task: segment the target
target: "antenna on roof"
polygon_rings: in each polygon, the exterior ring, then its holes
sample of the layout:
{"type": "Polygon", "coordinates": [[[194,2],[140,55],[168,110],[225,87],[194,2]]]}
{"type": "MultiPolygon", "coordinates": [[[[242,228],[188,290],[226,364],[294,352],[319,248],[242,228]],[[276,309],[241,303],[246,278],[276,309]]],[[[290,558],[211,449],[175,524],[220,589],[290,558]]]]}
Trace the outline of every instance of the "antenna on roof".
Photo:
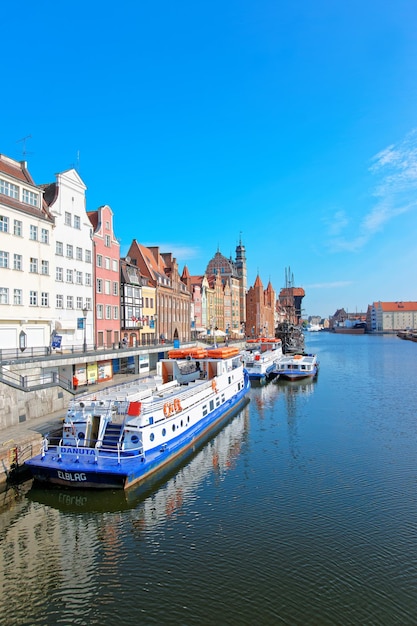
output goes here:
{"type": "Polygon", "coordinates": [[[28,153],[26,149],[26,141],[32,137],[31,135],[27,135],[21,139],[17,140],[16,144],[17,143],[22,142],[23,146],[22,147],[22,154],[24,160],[27,155],[32,153],[28,153]]]}

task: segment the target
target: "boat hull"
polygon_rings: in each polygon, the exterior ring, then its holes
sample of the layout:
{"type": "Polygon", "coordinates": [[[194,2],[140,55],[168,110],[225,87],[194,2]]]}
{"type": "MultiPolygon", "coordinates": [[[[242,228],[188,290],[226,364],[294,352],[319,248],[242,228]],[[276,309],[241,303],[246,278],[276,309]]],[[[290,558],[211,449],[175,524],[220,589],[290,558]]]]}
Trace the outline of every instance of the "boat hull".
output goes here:
{"type": "Polygon", "coordinates": [[[248,400],[246,396],[250,386],[249,379],[246,373],[243,388],[223,404],[213,410],[204,418],[176,438],[169,441],[166,445],[150,451],[146,455],[134,455],[114,452],[113,455],[108,454],[104,457],[98,456],[93,448],[63,448],[60,455],[57,448],[47,450],[45,454],[33,458],[26,463],[31,471],[33,477],[37,483],[81,489],[126,489],[134,485],[138,485],[152,476],[157,477],[188,456],[228,419],[240,409],[248,400]]]}

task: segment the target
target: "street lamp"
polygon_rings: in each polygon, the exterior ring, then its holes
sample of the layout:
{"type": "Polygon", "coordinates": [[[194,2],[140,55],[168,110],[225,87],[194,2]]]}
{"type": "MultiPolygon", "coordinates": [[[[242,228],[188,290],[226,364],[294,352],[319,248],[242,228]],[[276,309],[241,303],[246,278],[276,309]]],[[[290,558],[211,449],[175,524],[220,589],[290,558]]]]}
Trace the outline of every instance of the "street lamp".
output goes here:
{"type": "Polygon", "coordinates": [[[84,354],[87,350],[86,333],[86,321],[88,310],[86,306],[85,306],[82,311],[84,320],[83,326],[84,330],[83,350],[84,354]]]}
{"type": "Polygon", "coordinates": [[[158,316],[156,313],[154,316],[155,335],[155,345],[158,345],[158,331],[157,324],[158,316]]]}

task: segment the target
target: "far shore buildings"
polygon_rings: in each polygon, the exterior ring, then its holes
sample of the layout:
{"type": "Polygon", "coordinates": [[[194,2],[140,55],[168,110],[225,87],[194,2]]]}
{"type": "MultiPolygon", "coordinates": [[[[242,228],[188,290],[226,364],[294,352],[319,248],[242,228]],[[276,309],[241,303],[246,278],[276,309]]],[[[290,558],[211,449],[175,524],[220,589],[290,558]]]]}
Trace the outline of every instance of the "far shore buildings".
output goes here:
{"type": "Polygon", "coordinates": [[[417,329],[417,301],[402,301],[390,302],[378,301],[368,306],[366,317],[367,327],[368,332],[397,332],[400,330],[413,329],[417,329]]]}

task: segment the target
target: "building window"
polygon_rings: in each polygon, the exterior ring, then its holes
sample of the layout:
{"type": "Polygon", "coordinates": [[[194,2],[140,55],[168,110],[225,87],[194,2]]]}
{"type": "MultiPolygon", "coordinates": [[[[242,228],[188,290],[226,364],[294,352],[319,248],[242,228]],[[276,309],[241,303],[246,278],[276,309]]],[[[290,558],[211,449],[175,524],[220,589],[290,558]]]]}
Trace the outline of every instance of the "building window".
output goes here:
{"type": "Polygon", "coordinates": [[[73,258],[73,245],[69,244],[67,244],[66,249],[66,254],[67,258],[73,258]]]}
{"type": "Polygon", "coordinates": [[[103,283],[102,279],[96,279],[96,289],[97,293],[103,293],[103,283]]]}
{"type": "Polygon", "coordinates": [[[106,257],[105,258],[105,268],[106,270],[110,270],[110,258],[106,257]]]}
{"type": "Polygon", "coordinates": [[[111,312],[112,307],[110,305],[106,305],[106,319],[111,319],[111,315],[112,311],[111,312]]]}
{"type": "Polygon", "coordinates": [[[79,216],[74,215],[74,228],[79,229],[81,228],[81,221],[79,216]]]}
{"type": "Polygon", "coordinates": [[[99,304],[97,304],[97,319],[103,319],[103,305],[99,304]]]}
{"type": "Polygon", "coordinates": [[[42,228],[41,231],[41,242],[47,244],[49,243],[49,231],[46,229],[42,228]]]}
{"type": "Polygon", "coordinates": [[[67,309],[73,309],[73,296],[67,296],[66,302],[67,304],[67,309]]]}
{"type": "Polygon", "coordinates": [[[65,212],[65,225],[71,226],[72,222],[71,218],[71,214],[69,212],[65,212]]]}
{"type": "Polygon", "coordinates": [[[119,307],[115,306],[113,308],[113,319],[117,320],[118,318],[118,308],[119,307]]]}
{"type": "Polygon", "coordinates": [[[29,304],[32,306],[37,306],[38,304],[38,295],[37,291],[30,291],[29,293],[30,295],[29,300],[29,304]]]}
{"type": "Polygon", "coordinates": [[[38,239],[38,227],[34,225],[30,225],[30,232],[29,236],[31,240],[37,241],[38,239]]]}
{"type": "Polygon", "coordinates": [[[110,247],[111,245],[111,240],[109,235],[105,235],[105,245],[106,247],[110,247]]]}
{"type": "Polygon", "coordinates": [[[56,254],[60,256],[63,256],[63,243],[58,241],[56,243],[56,254]]]}
{"type": "Polygon", "coordinates": [[[36,193],[23,189],[22,196],[22,201],[27,204],[37,207],[39,206],[39,195],[36,193]]]}
{"type": "Polygon", "coordinates": [[[105,282],[105,293],[106,295],[110,295],[111,291],[111,281],[107,280],[105,282]]]}
{"type": "Polygon", "coordinates": [[[118,272],[118,261],[115,259],[113,259],[112,262],[112,267],[113,271],[118,272]]]}
{"type": "Polygon", "coordinates": [[[85,251],[85,260],[87,263],[91,263],[91,251],[87,249],[85,251]]]}
{"type": "Polygon", "coordinates": [[[21,271],[22,269],[22,255],[18,254],[14,254],[14,269],[17,270],[21,271]]]}
{"type": "Polygon", "coordinates": [[[62,282],[63,280],[63,268],[59,267],[56,267],[56,281],[62,282]]]}
{"type": "Polygon", "coordinates": [[[76,247],[76,258],[77,260],[82,261],[83,259],[83,252],[82,248],[78,247],[76,247]]]}
{"type": "Polygon", "coordinates": [[[49,262],[46,260],[42,260],[41,263],[41,273],[44,275],[49,275],[49,262]]]}
{"type": "Polygon", "coordinates": [[[17,200],[18,198],[18,194],[19,190],[18,186],[14,184],[4,180],[0,179],[0,193],[8,196],[13,198],[17,200]]]}
{"type": "Polygon", "coordinates": [[[41,306],[46,307],[50,306],[49,305],[49,294],[46,292],[41,292],[41,306]]]}
{"type": "Polygon", "coordinates": [[[72,283],[73,281],[73,271],[68,269],[66,271],[66,282],[68,283],[72,283]]]}
{"type": "Polygon", "coordinates": [[[38,259],[36,258],[30,257],[30,273],[38,273],[38,259]]]}
{"type": "Polygon", "coordinates": [[[9,292],[8,288],[0,287],[0,304],[8,304],[9,300],[9,292]]]}
{"type": "Polygon", "coordinates": [[[80,285],[81,285],[83,284],[82,275],[83,277],[82,272],[78,271],[76,271],[76,283],[80,285]]]}
{"type": "Polygon", "coordinates": [[[107,221],[106,220],[105,225],[106,230],[110,230],[110,223],[111,222],[107,221]]]}
{"type": "Polygon", "coordinates": [[[57,294],[56,297],[56,308],[58,309],[62,309],[63,307],[63,295],[59,294],[57,294]]]}
{"type": "Polygon", "coordinates": [[[22,221],[18,220],[14,220],[14,235],[17,236],[22,236],[22,221]]]}
{"type": "Polygon", "coordinates": [[[113,282],[113,294],[114,296],[118,296],[118,284],[117,282],[113,282]]]}
{"type": "Polygon", "coordinates": [[[86,286],[91,286],[92,282],[92,277],[90,273],[86,273],[85,276],[85,282],[86,286]]]}
{"type": "Polygon", "coordinates": [[[85,305],[87,310],[91,310],[92,308],[92,303],[91,298],[86,298],[85,301],[85,305]]]}
{"type": "Polygon", "coordinates": [[[76,302],[76,308],[79,310],[83,308],[83,298],[81,297],[77,297],[76,302]]]}
{"type": "Polygon", "coordinates": [[[9,253],[5,251],[0,251],[0,268],[8,268],[9,266],[9,253]]]}
{"type": "Polygon", "coordinates": [[[97,253],[96,262],[97,267],[102,267],[102,255],[98,254],[97,253]]]}
{"type": "Polygon", "coordinates": [[[22,290],[20,289],[14,289],[14,293],[13,300],[14,305],[22,305],[22,290]]]}
{"type": "Polygon", "coordinates": [[[9,218],[4,216],[0,216],[0,232],[9,232],[9,218]]]}

